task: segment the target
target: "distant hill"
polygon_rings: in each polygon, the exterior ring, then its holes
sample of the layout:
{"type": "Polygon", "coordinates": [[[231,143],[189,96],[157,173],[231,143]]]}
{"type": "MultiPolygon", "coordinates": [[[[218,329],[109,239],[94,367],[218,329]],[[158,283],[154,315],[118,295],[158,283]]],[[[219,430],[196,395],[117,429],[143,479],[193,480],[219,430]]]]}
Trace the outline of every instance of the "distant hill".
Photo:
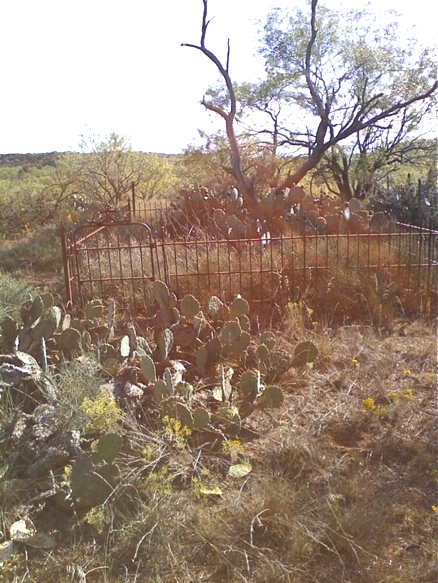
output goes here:
{"type": "Polygon", "coordinates": [[[17,167],[15,166],[27,167],[31,166],[41,168],[45,166],[56,166],[63,153],[55,152],[49,152],[51,153],[23,154],[0,154],[0,167],[17,167]]]}
{"type": "MultiPolygon", "coordinates": [[[[62,156],[69,152],[51,152],[49,153],[39,153],[13,154],[15,153],[7,154],[0,154],[0,167],[20,167],[24,168],[29,167],[34,167],[41,168],[47,166],[56,166],[62,156]]],[[[181,158],[184,154],[174,154],[154,153],[138,152],[139,154],[148,155],[153,155],[171,160],[175,160],[181,158]]]]}

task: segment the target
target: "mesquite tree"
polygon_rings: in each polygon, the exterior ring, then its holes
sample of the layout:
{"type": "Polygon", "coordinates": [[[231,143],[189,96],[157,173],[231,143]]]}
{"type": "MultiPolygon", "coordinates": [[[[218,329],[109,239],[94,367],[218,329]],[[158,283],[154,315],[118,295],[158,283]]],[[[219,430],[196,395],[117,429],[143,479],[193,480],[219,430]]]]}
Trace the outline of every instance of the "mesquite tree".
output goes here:
{"type": "MultiPolygon", "coordinates": [[[[352,10],[345,14],[318,5],[318,0],[310,0],[310,13],[296,9],[284,17],[278,8],[268,14],[261,41],[260,54],[264,57],[266,77],[257,83],[238,85],[231,82],[227,66],[223,67],[216,57],[204,47],[207,27],[207,0],[203,0],[204,7],[201,46],[189,45],[200,50],[214,62],[226,83],[227,101],[218,94],[209,101],[203,100],[204,106],[225,118],[232,155],[234,172],[241,188],[252,197],[251,182],[242,173],[239,150],[233,125],[237,107],[249,114],[255,110],[266,116],[266,126],[253,132],[263,139],[270,135],[274,155],[282,148],[289,152],[295,151],[301,164],[278,187],[278,191],[298,183],[325,158],[326,168],[330,163],[340,182],[340,194],[347,200],[355,193],[349,182],[347,162],[361,156],[362,169],[366,166],[365,157],[370,150],[395,152],[406,148],[406,141],[433,110],[438,86],[435,61],[431,50],[410,41],[401,46],[396,20],[383,23],[366,10],[352,10]],[[224,109],[224,103],[229,104],[229,114],[224,109]]],[[[386,160],[384,155],[379,157],[377,167],[386,160]]]]}

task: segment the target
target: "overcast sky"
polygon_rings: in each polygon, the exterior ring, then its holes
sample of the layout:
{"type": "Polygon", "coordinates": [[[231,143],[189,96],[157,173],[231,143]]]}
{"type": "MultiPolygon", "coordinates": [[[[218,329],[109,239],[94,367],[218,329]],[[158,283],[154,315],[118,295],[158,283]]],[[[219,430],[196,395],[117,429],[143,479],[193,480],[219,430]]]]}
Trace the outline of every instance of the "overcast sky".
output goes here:
{"type": "MultiPolygon", "coordinates": [[[[9,0],[0,4],[0,39],[2,88],[0,94],[0,153],[27,153],[78,150],[79,135],[91,133],[105,137],[112,131],[127,137],[135,150],[178,154],[198,137],[198,128],[208,131],[217,120],[200,105],[203,92],[219,78],[215,67],[199,51],[181,46],[183,42],[199,44],[203,0],[9,0]]],[[[263,20],[272,5],[285,8],[303,4],[304,0],[209,0],[209,17],[215,16],[209,27],[207,46],[225,60],[227,37],[231,43],[231,73],[234,80],[257,80],[260,63],[256,56],[258,21],[263,20]]],[[[406,26],[416,25],[418,36],[430,43],[435,41],[436,16],[430,0],[370,0],[371,8],[377,12],[392,8],[403,14],[403,21],[406,26]]],[[[342,3],[338,0],[326,3],[333,8],[342,3]]],[[[364,2],[356,0],[353,5],[360,9],[364,2]]],[[[351,8],[354,3],[345,1],[345,6],[351,8]]]]}

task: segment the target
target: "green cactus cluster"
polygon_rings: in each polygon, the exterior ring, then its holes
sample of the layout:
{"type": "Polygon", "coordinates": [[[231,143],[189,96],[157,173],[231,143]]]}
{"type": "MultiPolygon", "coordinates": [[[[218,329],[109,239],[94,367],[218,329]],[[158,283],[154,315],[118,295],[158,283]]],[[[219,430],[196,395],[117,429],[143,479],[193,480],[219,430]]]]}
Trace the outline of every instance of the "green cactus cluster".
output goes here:
{"type": "Polygon", "coordinates": [[[105,434],[97,441],[95,450],[81,455],[74,462],[71,469],[70,486],[72,498],[77,508],[89,508],[98,506],[104,503],[112,493],[116,485],[117,481],[118,470],[114,462],[122,446],[123,439],[120,434],[105,434]]]}
{"type": "MultiPolygon", "coordinates": [[[[9,349],[28,352],[34,356],[43,368],[73,359],[86,351],[94,353],[104,375],[117,376],[127,362],[137,370],[140,383],[153,400],[160,419],[173,418],[190,430],[216,430],[237,436],[245,418],[259,410],[280,407],[285,399],[280,387],[270,385],[269,378],[275,378],[275,335],[267,330],[255,339],[251,334],[250,308],[247,301],[238,295],[228,306],[217,296],[210,297],[203,312],[200,301],[189,293],[179,300],[163,281],[154,281],[153,295],[156,306],[153,341],[137,334],[134,323],[123,323],[123,335],[117,335],[115,304],[111,302],[105,311],[101,300],[92,300],[86,305],[83,318],[73,318],[55,305],[51,294],[42,294],[27,300],[21,310],[21,324],[8,316],[0,323],[0,343],[9,349]],[[208,389],[199,390],[204,378],[209,378],[208,389]]],[[[318,349],[310,340],[297,345],[294,353],[289,356],[290,367],[304,367],[318,357],[318,349]]],[[[81,462],[86,472],[96,463],[97,455],[92,454],[81,462]]]]}

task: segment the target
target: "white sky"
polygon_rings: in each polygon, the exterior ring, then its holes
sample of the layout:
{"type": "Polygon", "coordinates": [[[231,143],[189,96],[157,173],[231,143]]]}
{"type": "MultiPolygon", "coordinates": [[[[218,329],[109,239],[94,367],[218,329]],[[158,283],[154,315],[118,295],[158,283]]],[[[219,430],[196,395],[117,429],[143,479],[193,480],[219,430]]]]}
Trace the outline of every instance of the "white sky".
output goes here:
{"type": "MultiPolygon", "coordinates": [[[[177,153],[198,138],[198,127],[207,131],[221,122],[199,105],[205,90],[219,78],[215,66],[198,51],[180,46],[183,42],[199,44],[203,0],[2,0],[0,7],[0,43],[2,88],[0,94],[0,153],[29,153],[77,150],[80,133],[91,133],[105,137],[112,131],[128,137],[135,150],[170,153],[177,153]]],[[[231,76],[237,81],[257,79],[257,20],[263,21],[271,5],[286,8],[302,4],[304,0],[209,0],[209,18],[213,17],[207,36],[207,46],[225,61],[227,37],[231,43],[231,76]]],[[[395,9],[404,15],[403,22],[406,26],[416,25],[416,34],[427,43],[435,42],[436,17],[430,0],[370,0],[371,8],[378,13],[386,9],[395,9]]],[[[340,5],[340,0],[322,1],[333,8],[340,5]]],[[[363,0],[355,0],[354,6],[363,7],[363,0]]],[[[344,6],[351,8],[352,2],[344,0],[344,6]]]]}

